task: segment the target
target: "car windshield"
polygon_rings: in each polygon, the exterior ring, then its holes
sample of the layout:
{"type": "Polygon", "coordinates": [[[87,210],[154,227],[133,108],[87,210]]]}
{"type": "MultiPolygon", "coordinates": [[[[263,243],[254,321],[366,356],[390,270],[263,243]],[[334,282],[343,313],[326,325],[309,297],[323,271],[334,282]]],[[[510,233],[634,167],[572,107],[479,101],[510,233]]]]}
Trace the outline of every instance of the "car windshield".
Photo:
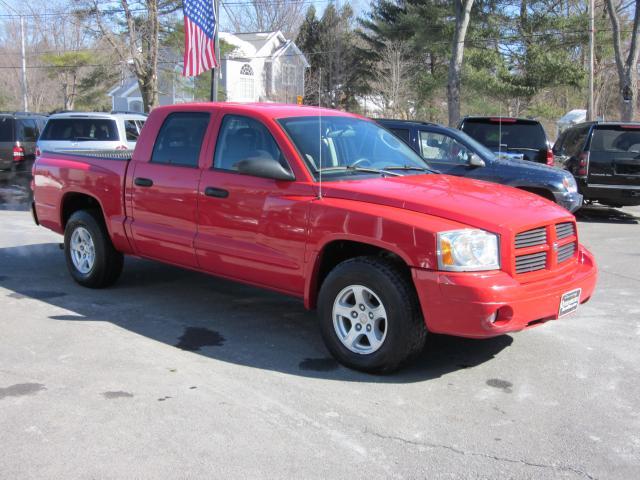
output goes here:
{"type": "Polygon", "coordinates": [[[478,120],[466,119],[461,127],[462,131],[489,148],[496,150],[500,148],[515,149],[528,149],[539,150],[547,148],[546,137],[542,127],[538,122],[524,121],[506,121],[500,122],[496,120],[484,119],[478,120]]]}
{"type": "Polygon", "coordinates": [[[332,176],[363,175],[394,175],[421,174],[430,172],[428,164],[408,146],[388,131],[373,122],[353,117],[331,116],[315,116],[311,117],[295,117],[278,120],[291,139],[315,178],[319,172],[332,176]]]}

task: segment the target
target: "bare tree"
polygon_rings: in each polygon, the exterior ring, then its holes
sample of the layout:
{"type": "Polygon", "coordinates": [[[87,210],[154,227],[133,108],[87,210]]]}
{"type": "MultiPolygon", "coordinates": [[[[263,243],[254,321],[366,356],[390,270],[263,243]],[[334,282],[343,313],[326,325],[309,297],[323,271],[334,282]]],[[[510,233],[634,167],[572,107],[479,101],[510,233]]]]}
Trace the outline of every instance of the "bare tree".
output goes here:
{"type": "Polygon", "coordinates": [[[161,13],[167,13],[177,8],[177,2],[162,0],[121,0],[119,4],[120,8],[108,10],[100,8],[98,0],[80,1],[86,8],[85,13],[93,19],[99,32],[112,48],[122,63],[129,66],[137,79],[142,98],[145,111],[149,111],[158,104],[158,58],[160,23],[159,17],[161,13]],[[121,31],[119,25],[120,21],[123,26],[121,31]]]}
{"type": "Polygon", "coordinates": [[[638,59],[639,55],[638,42],[638,35],[640,28],[640,0],[636,0],[633,18],[633,25],[628,47],[624,49],[622,44],[621,23],[621,5],[614,5],[614,0],[606,0],[607,8],[612,25],[614,50],[620,91],[620,115],[622,121],[632,121],[635,115],[638,98],[637,90],[638,88],[638,59]]]}
{"type": "Polygon", "coordinates": [[[462,68],[464,52],[464,44],[469,23],[471,10],[473,4],[473,0],[454,0],[455,18],[455,28],[448,74],[447,96],[448,110],[449,126],[456,127],[460,119],[460,103],[462,68]]]}
{"type": "Polygon", "coordinates": [[[378,74],[376,79],[371,84],[372,94],[371,101],[377,105],[385,116],[408,119],[412,116],[413,81],[412,81],[415,63],[412,59],[412,51],[406,41],[387,41],[380,52],[380,60],[377,66],[378,74]]]}
{"type": "Polygon", "coordinates": [[[304,16],[304,10],[308,0],[290,0],[286,1],[280,0],[271,1],[267,0],[251,0],[245,3],[229,4],[221,3],[233,30],[237,33],[250,32],[264,32],[280,30],[288,38],[293,38],[296,34],[304,16]]]}

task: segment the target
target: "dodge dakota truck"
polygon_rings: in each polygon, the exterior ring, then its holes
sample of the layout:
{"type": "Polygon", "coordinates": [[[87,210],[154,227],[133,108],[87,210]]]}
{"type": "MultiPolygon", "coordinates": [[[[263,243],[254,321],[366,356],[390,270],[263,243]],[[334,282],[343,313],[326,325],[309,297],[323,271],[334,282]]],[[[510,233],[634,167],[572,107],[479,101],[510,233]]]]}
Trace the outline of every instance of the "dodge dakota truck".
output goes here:
{"type": "Polygon", "coordinates": [[[579,242],[575,219],[568,211],[536,195],[500,185],[434,173],[417,153],[373,121],[347,113],[312,107],[265,104],[202,103],[159,107],[150,114],[133,152],[42,152],[34,166],[34,216],[36,223],[64,235],[64,253],[71,276],[80,284],[95,289],[113,284],[123,269],[123,255],[135,255],[300,297],[308,309],[318,309],[320,331],[329,351],[345,366],[369,372],[391,372],[422,350],[428,332],[476,338],[492,337],[532,327],[569,314],[592,296],[597,276],[593,255],[579,242]]]}

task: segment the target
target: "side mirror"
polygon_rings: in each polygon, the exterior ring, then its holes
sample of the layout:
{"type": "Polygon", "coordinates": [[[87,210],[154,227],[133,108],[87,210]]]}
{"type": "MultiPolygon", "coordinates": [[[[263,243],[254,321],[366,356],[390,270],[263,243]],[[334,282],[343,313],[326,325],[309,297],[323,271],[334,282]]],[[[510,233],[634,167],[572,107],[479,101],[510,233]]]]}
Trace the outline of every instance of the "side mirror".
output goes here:
{"type": "Polygon", "coordinates": [[[486,165],[485,161],[478,155],[474,153],[472,153],[470,157],[468,162],[469,166],[476,167],[485,167],[486,165]]]}
{"type": "Polygon", "coordinates": [[[253,176],[272,179],[276,180],[291,181],[295,179],[293,173],[284,168],[277,160],[269,156],[262,156],[260,157],[253,157],[242,160],[237,163],[237,171],[240,173],[253,176]]]}

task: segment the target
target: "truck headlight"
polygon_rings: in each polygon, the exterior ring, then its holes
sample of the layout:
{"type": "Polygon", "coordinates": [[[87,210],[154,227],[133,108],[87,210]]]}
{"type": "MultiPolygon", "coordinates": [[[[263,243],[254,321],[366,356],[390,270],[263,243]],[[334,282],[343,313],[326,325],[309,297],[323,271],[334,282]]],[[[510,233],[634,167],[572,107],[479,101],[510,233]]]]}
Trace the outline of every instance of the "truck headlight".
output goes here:
{"type": "Polygon", "coordinates": [[[475,271],[494,270],[500,268],[498,237],[494,234],[483,230],[475,229],[462,229],[437,233],[437,247],[438,265],[441,270],[458,271],[475,271]]]}
{"type": "Polygon", "coordinates": [[[562,182],[567,192],[571,193],[575,193],[579,190],[578,189],[576,182],[573,176],[571,175],[565,175],[562,182]]]}

